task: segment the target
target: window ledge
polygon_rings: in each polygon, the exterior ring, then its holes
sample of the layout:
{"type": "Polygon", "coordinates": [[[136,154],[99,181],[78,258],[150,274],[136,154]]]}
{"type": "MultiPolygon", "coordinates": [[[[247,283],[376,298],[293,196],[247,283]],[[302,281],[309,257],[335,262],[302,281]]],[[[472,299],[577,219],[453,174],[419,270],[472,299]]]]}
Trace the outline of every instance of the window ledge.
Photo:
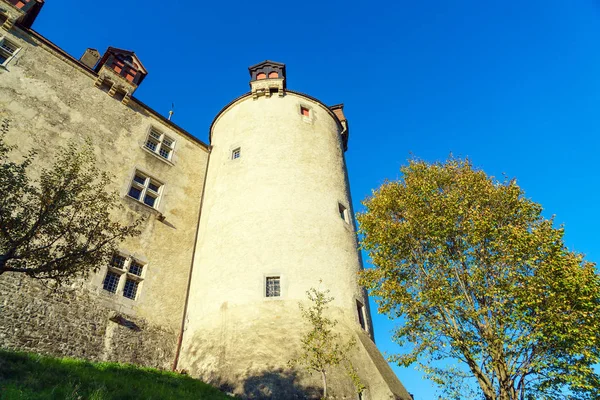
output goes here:
{"type": "Polygon", "coordinates": [[[149,149],[144,145],[142,145],[141,148],[148,153],[159,159],[161,161],[171,166],[172,166],[176,165],[170,160],[168,160],[156,153],[149,149]]]}
{"type": "Polygon", "coordinates": [[[136,199],[127,194],[123,196],[125,200],[139,206],[142,206],[147,210],[151,212],[156,215],[156,218],[160,220],[164,220],[165,216],[160,211],[155,208],[148,205],[143,202],[136,199]]]}

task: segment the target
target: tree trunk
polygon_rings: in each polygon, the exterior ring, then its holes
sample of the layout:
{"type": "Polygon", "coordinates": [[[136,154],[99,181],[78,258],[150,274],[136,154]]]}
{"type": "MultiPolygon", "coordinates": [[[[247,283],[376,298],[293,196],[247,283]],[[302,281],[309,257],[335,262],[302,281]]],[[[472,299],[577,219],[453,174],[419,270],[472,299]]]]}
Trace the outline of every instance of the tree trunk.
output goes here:
{"type": "Polygon", "coordinates": [[[327,398],[327,383],[326,372],[323,370],[321,371],[323,383],[323,400],[326,400],[327,398]]]}
{"type": "Polygon", "coordinates": [[[0,275],[2,275],[5,271],[5,267],[8,260],[8,256],[6,254],[2,254],[1,256],[0,254],[0,275]]]}

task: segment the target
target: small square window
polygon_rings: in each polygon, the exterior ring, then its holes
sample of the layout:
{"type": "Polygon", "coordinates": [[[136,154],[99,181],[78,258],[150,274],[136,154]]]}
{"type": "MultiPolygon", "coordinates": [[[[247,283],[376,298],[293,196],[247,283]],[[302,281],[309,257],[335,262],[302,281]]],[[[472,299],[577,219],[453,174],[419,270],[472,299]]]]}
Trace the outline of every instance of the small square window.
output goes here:
{"type": "Polygon", "coordinates": [[[144,146],[149,150],[157,154],[161,157],[167,160],[171,160],[174,145],[175,141],[173,139],[154,128],[151,128],[144,146]]]}
{"type": "Polygon", "coordinates": [[[267,277],[266,280],[266,297],[280,297],[281,293],[280,282],[280,277],[278,276],[276,277],[267,277]]]}
{"type": "Polygon", "coordinates": [[[310,110],[307,108],[302,106],[300,107],[301,115],[305,117],[309,117],[310,115],[310,110]]]}
{"type": "Polygon", "coordinates": [[[232,151],[232,158],[233,160],[237,159],[241,157],[241,148],[237,148],[232,151]]]}
{"type": "Polygon", "coordinates": [[[136,280],[127,279],[124,286],[123,292],[123,296],[131,299],[135,300],[138,288],[139,282],[135,281],[136,280]]]}
{"type": "Polygon", "coordinates": [[[118,286],[119,281],[120,279],[120,275],[116,273],[109,271],[108,271],[103,282],[103,289],[106,290],[111,293],[116,293],[118,286]]]}
{"type": "Polygon", "coordinates": [[[138,171],[136,171],[128,192],[128,196],[142,202],[151,207],[156,208],[161,194],[162,184],[146,175],[138,171]]]}

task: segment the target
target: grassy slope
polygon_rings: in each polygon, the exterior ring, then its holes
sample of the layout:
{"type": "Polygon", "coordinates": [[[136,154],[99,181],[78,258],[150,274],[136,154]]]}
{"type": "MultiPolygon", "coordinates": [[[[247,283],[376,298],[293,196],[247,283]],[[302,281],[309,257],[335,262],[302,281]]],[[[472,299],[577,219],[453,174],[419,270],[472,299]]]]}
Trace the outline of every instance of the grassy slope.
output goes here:
{"type": "Polygon", "coordinates": [[[211,386],[183,375],[130,365],[113,363],[94,363],[66,358],[60,359],[40,356],[33,354],[0,350],[0,400],[13,400],[54,399],[58,400],[75,399],[106,400],[111,399],[174,399],[181,400],[190,399],[223,400],[231,398],[211,386]]]}

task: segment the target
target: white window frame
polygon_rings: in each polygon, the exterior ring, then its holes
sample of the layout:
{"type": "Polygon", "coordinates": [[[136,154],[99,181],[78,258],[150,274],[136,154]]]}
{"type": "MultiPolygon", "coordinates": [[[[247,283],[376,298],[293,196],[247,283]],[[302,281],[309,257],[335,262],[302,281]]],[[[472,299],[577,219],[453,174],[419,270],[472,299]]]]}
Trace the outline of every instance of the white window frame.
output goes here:
{"type": "Polygon", "coordinates": [[[21,49],[15,42],[9,39],[5,36],[0,36],[0,53],[7,59],[2,63],[0,65],[2,67],[6,67],[15,57],[21,49]],[[5,47],[6,44],[9,44],[6,46],[14,49],[14,52],[9,52],[5,47]]]}
{"type": "Polygon", "coordinates": [[[123,253],[117,252],[113,256],[108,266],[101,283],[102,290],[110,295],[122,297],[129,300],[134,301],[139,298],[143,281],[145,277],[147,269],[147,263],[145,263],[139,259],[123,253]],[[106,278],[110,274],[115,274],[119,276],[115,292],[112,292],[105,288],[104,285],[106,278]],[[137,285],[135,294],[133,298],[125,295],[125,286],[128,281],[136,282],[137,285]],[[141,266],[141,274],[136,274],[131,271],[131,267],[134,263],[141,266]],[[119,266],[112,261],[117,257],[124,258],[123,266],[119,266]]]}
{"type": "Polygon", "coordinates": [[[143,204],[148,207],[158,210],[164,188],[164,184],[160,181],[145,173],[137,169],[136,169],[131,179],[131,181],[128,187],[126,196],[143,204]],[[147,195],[154,198],[155,200],[153,205],[149,205],[144,201],[147,195]],[[137,198],[131,195],[132,187],[140,191],[140,196],[137,198]],[[142,177],[145,183],[142,183],[137,181],[135,177],[142,177]],[[149,185],[158,186],[158,191],[153,190],[149,185]]]}
{"type": "Polygon", "coordinates": [[[175,148],[176,140],[155,127],[151,127],[148,133],[145,141],[143,145],[144,149],[151,152],[155,154],[160,158],[167,161],[172,161],[173,156],[175,148]],[[161,154],[161,149],[162,151],[164,147],[169,150],[168,158],[161,154]],[[154,143],[154,150],[147,144],[154,143]]]}

